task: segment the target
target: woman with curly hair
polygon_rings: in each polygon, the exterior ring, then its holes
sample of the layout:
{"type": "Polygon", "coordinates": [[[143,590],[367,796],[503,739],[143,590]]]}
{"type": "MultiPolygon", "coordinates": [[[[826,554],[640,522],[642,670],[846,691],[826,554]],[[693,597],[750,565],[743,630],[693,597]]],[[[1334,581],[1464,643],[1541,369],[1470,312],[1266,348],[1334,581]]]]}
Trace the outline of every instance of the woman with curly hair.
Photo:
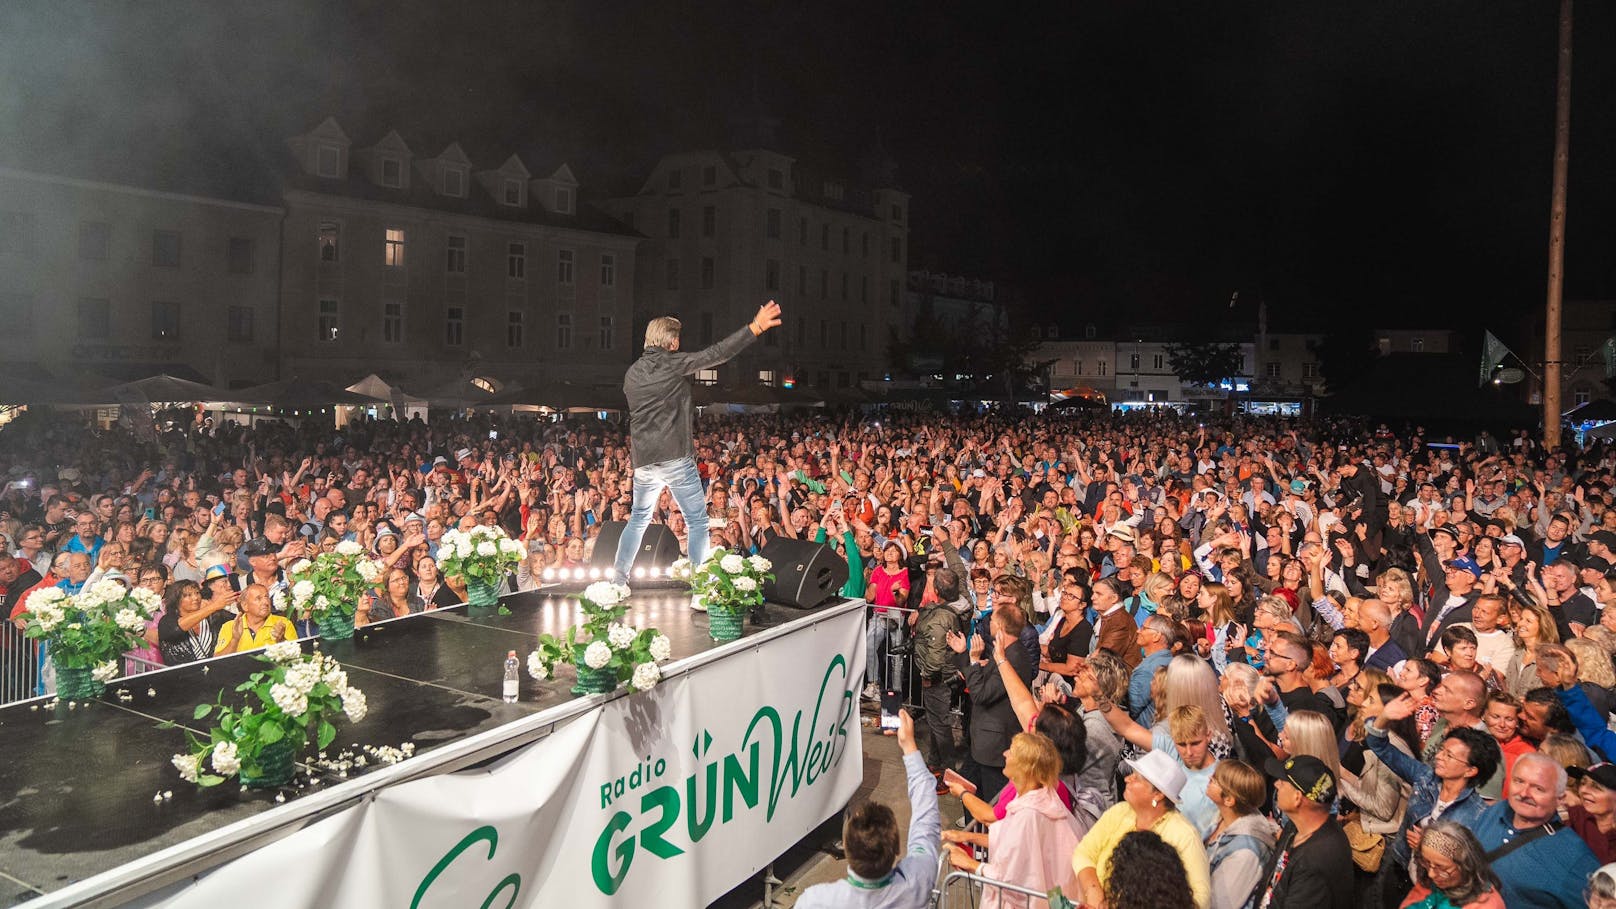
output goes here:
{"type": "Polygon", "coordinates": [[[1113,871],[1104,888],[1107,909],[1192,909],[1196,905],[1183,863],[1178,852],[1153,831],[1139,830],[1124,835],[1112,854],[1113,871]]]}

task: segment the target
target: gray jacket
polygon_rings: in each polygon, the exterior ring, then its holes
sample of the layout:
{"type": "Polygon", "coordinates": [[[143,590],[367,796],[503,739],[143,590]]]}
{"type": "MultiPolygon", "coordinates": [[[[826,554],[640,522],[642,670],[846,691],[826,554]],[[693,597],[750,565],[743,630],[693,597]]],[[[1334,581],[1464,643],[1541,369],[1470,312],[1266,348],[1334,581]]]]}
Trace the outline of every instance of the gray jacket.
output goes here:
{"type": "Polygon", "coordinates": [[[630,436],[633,465],[639,467],[684,458],[694,458],[695,453],[692,439],[693,405],[689,377],[704,369],[713,368],[733,358],[755,339],[748,325],[703,350],[688,353],[657,348],[646,348],[641,356],[626,372],[623,389],[630,409],[630,436]]]}

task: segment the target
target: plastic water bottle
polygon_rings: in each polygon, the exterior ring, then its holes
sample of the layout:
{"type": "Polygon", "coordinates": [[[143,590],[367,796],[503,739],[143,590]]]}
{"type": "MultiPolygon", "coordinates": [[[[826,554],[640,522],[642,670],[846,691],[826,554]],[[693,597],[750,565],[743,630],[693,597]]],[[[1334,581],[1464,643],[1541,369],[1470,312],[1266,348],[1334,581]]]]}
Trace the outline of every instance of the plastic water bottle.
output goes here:
{"type": "Polygon", "coordinates": [[[503,686],[503,702],[508,703],[517,703],[519,692],[519,686],[518,661],[516,651],[510,650],[507,655],[504,665],[503,686]]]}

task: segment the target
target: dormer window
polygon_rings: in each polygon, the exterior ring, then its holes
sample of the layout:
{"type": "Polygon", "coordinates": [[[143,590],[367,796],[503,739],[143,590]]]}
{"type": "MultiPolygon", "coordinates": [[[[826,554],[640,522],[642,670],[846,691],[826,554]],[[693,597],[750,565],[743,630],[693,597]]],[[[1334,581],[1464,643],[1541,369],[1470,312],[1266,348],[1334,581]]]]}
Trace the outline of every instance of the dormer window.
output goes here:
{"type": "Polygon", "coordinates": [[[341,176],[341,148],[334,146],[322,145],[317,147],[316,156],[316,168],[318,176],[328,178],[335,178],[341,176]]]}
{"type": "Polygon", "coordinates": [[[843,186],[840,182],[832,181],[825,181],[823,185],[823,195],[828,199],[840,201],[844,198],[845,191],[843,186]]]}
{"type": "Polygon", "coordinates": [[[515,179],[504,179],[503,184],[502,197],[503,203],[509,206],[521,206],[523,202],[523,182],[515,179]]]}
{"type": "Polygon", "coordinates": [[[400,188],[402,184],[402,177],[403,171],[402,162],[395,158],[384,158],[381,162],[381,185],[392,188],[400,188]]]}
{"type": "Polygon", "coordinates": [[[461,167],[445,166],[443,173],[443,190],[445,195],[458,198],[465,198],[466,171],[461,167]]]}
{"type": "Polygon", "coordinates": [[[554,205],[556,212],[563,214],[571,214],[573,207],[573,196],[571,188],[559,187],[555,191],[555,201],[554,205]]]}

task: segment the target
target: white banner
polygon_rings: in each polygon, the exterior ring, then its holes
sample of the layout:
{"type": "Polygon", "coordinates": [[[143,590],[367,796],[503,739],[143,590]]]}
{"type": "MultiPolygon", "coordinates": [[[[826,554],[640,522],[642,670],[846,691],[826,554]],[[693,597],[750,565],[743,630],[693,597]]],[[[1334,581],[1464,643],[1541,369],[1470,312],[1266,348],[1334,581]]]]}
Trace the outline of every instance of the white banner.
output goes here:
{"type": "Polygon", "coordinates": [[[705,906],[762,868],[847,803],[862,779],[862,753],[857,699],[864,671],[863,611],[851,610],[669,678],[650,692],[622,697],[573,720],[543,740],[476,770],[429,777],[382,789],[372,801],[321,821],[144,904],[179,909],[326,906],[428,909],[625,906],[705,906]]]}

